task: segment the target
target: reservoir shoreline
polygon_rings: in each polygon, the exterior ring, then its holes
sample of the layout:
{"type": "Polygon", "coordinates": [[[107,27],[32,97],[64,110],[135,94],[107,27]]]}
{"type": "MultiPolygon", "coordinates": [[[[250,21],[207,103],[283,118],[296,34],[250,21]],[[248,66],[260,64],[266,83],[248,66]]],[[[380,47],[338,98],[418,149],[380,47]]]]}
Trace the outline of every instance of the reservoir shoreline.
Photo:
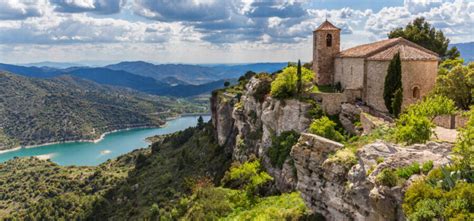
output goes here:
{"type": "Polygon", "coordinates": [[[50,142],[38,144],[33,145],[19,146],[9,149],[4,150],[0,150],[0,155],[3,154],[16,151],[23,149],[28,149],[41,147],[58,144],[79,143],[97,143],[101,141],[105,138],[106,135],[118,132],[131,130],[138,129],[144,129],[163,128],[168,126],[168,121],[171,121],[179,118],[191,116],[210,116],[210,114],[198,113],[192,114],[194,113],[186,113],[170,118],[167,118],[165,123],[159,126],[147,126],[129,127],[105,132],[100,135],[99,138],[95,139],[86,139],[72,140],[62,141],[50,142]]]}

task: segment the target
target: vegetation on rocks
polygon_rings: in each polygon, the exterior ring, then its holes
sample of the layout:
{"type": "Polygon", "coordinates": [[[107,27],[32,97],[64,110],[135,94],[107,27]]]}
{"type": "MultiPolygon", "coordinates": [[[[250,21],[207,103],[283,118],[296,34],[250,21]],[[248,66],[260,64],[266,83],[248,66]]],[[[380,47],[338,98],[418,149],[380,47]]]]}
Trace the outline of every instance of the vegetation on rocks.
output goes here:
{"type": "MultiPolygon", "coordinates": [[[[471,116],[466,128],[462,129],[454,150],[455,160],[453,164],[434,169],[429,172],[427,177],[419,180],[410,186],[405,193],[403,207],[405,213],[410,220],[431,220],[435,219],[448,220],[470,220],[474,219],[474,162],[473,157],[474,149],[474,110],[470,111],[471,116]]],[[[432,167],[432,163],[427,165],[423,164],[422,169],[425,174],[425,168],[432,167]]]]}
{"type": "Polygon", "coordinates": [[[394,139],[400,142],[408,144],[420,143],[424,143],[431,138],[435,126],[432,121],[436,116],[455,113],[456,108],[454,102],[446,97],[436,95],[428,97],[421,101],[408,107],[400,116],[396,122],[396,126],[394,135],[394,139]]]}
{"type": "Polygon", "coordinates": [[[331,120],[326,116],[323,116],[323,117],[313,120],[309,128],[309,132],[329,139],[332,140],[337,141],[339,142],[344,140],[344,136],[338,131],[336,130],[336,126],[337,124],[331,120]]]}
{"type": "Polygon", "coordinates": [[[286,132],[282,132],[279,136],[273,136],[272,139],[272,145],[268,150],[268,155],[273,166],[280,168],[282,168],[283,165],[287,159],[290,153],[291,149],[297,142],[300,136],[300,134],[294,131],[284,131],[286,132]]]}
{"type": "MultiPolygon", "coordinates": [[[[281,73],[277,74],[276,78],[271,84],[271,93],[272,97],[279,99],[284,99],[294,97],[298,94],[298,83],[299,79],[297,73],[298,68],[293,66],[288,66],[290,67],[285,68],[281,73]]],[[[301,91],[303,92],[311,88],[309,88],[314,77],[314,73],[310,70],[303,67],[301,67],[301,87],[302,87],[301,91]]]]}

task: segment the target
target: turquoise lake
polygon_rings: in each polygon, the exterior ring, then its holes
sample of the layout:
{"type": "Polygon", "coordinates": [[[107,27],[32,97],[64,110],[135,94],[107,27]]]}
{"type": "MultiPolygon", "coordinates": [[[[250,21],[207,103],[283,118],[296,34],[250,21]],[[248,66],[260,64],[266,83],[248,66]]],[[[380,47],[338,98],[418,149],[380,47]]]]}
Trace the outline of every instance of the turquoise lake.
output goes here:
{"type": "MultiPolygon", "coordinates": [[[[152,136],[157,135],[167,134],[186,129],[197,124],[198,116],[185,116],[167,122],[166,126],[159,128],[148,128],[124,130],[108,134],[99,142],[95,143],[89,142],[80,142],[57,144],[47,145],[31,148],[24,148],[13,151],[0,154],[0,162],[4,162],[15,157],[23,157],[36,156],[49,157],[52,161],[62,165],[67,165],[90,166],[97,165],[110,159],[129,152],[136,149],[147,147],[149,144],[145,139],[152,136]]],[[[211,116],[203,116],[205,123],[209,120],[211,116]]]]}

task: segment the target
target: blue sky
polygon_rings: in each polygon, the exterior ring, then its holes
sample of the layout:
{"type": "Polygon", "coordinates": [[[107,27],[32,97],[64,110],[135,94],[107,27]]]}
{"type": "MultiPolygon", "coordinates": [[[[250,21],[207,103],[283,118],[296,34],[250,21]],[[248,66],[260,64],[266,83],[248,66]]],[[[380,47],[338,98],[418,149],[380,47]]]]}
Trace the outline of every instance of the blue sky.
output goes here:
{"type": "Polygon", "coordinates": [[[310,0],[113,0],[0,0],[0,63],[24,63],[44,61],[71,62],[100,61],[107,63],[128,60],[143,60],[158,63],[231,63],[291,61],[299,59],[308,62],[311,58],[312,42],[311,38],[312,32],[326,18],[342,29],[342,49],[386,38],[387,33],[394,28],[404,26],[416,17],[423,16],[437,28],[443,30],[453,43],[468,42],[474,41],[474,0],[310,0]]]}

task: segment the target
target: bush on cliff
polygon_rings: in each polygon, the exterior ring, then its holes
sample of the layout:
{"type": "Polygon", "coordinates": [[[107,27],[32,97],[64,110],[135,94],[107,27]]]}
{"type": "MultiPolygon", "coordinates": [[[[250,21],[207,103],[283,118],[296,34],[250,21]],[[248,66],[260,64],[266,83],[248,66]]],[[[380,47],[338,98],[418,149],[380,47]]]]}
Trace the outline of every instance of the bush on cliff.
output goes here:
{"type": "Polygon", "coordinates": [[[263,171],[258,160],[250,162],[246,162],[242,164],[234,164],[228,172],[222,181],[225,187],[215,187],[209,179],[202,179],[195,183],[192,191],[192,195],[182,198],[177,209],[177,215],[174,217],[179,217],[185,220],[300,220],[309,216],[309,211],[299,193],[297,192],[283,194],[274,196],[260,197],[254,191],[272,179],[267,173],[263,171]]]}
{"type": "MultiPolygon", "coordinates": [[[[272,82],[271,87],[271,93],[272,97],[280,99],[284,99],[293,97],[297,95],[298,90],[297,83],[298,79],[297,72],[297,67],[292,66],[285,68],[282,72],[277,75],[276,79],[272,82]]],[[[301,77],[302,91],[304,92],[308,87],[311,83],[314,77],[314,73],[310,70],[303,67],[301,69],[301,77]]]]}
{"type": "MultiPolygon", "coordinates": [[[[474,164],[474,112],[472,109],[470,113],[471,116],[465,128],[461,130],[456,146],[454,150],[455,156],[453,164],[431,170],[426,178],[419,180],[408,187],[404,196],[403,209],[407,217],[411,220],[474,220],[474,172],[473,168],[474,164]]],[[[432,163],[422,166],[425,174],[425,168],[432,168],[432,163]]]]}
{"type": "Polygon", "coordinates": [[[309,132],[329,139],[332,140],[340,142],[344,140],[344,137],[340,132],[336,130],[336,123],[330,120],[327,116],[324,116],[320,118],[315,120],[311,123],[309,128],[309,132]]]}
{"type": "Polygon", "coordinates": [[[290,153],[292,146],[294,146],[297,142],[300,136],[300,134],[294,131],[285,131],[280,134],[280,136],[273,136],[272,139],[272,145],[269,149],[268,151],[268,155],[270,159],[271,164],[276,167],[281,168],[288,157],[290,153]]]}
{"type": "Polygon", "coordinates": [[[269,94],[271,90],[271,85],[272,79],[270,75],[265,73],[261,73],[256,76],[260,81],[256,88],[255,89],[254,93],[252,94],[255,100],[256,100],[259,102],[263,102],[265,98],[265,96],[269,94]]]}

